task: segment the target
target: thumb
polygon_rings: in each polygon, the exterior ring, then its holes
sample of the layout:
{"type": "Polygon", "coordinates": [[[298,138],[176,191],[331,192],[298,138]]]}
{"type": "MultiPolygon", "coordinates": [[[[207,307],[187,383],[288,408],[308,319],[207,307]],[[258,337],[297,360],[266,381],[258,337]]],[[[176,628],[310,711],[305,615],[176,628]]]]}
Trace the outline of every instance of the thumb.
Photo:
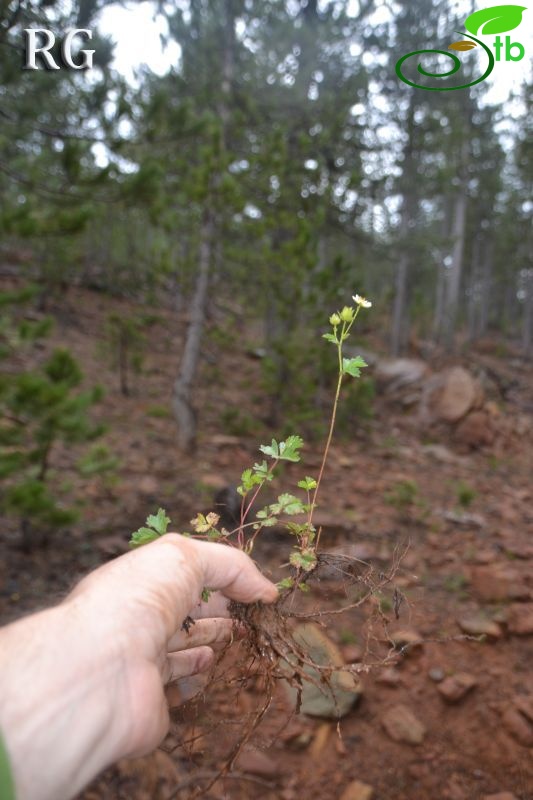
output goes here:
{"type": "Polygon", "coordinates": [[[246,603],[261,601],[267,603],[271,603],[278,599],[278,591],[275,585],[261,573],[249,556],[235,548],[220,544],[195,541],[203,573],[204,584],[207,588],[221,591],[227,598],[246,603]]]}

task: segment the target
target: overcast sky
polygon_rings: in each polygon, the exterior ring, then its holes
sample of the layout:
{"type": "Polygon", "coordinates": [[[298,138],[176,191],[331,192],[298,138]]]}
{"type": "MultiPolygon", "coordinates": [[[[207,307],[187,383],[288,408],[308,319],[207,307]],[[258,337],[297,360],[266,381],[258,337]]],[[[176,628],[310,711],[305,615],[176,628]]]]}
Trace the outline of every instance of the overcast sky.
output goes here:
{"type": "MultiPolygon", "coordinates": [[[[174,43],[164,49],[159,36],[166,31],[166,24],[162,15],[154,19],[154,4],[149,2],[136,2],[124,7],[114,5],[106,6],[100,17],[100,29],[105,33],[111,35],[116,44],[114,66],[132,81],[134,80],[134,71],[143,62],[154,72],[161,75],[167,71],[171,65],[176,64],[179,54],[179,47],[174,43]]],[[[531,0],[521,0],[521,4],[527,6],[521,26],[511,33],[515,40],[519,40],[526,48],[526,56],[519,62],[498,62],[488,81],[492,85],[486,100],[490,102],[500,102],[506,100],[512,89],[517,89],[527,70],[531,68],[531,61],[533,54],[533,19],[528,19],[531,14],[531,0]]],[[[470,0],[455,0],[454,5],[459,11],[464,9],[465,19],[471,8],[470,0]]],[[[377,11],[375,22],[382,21],[389,12],[384,6],[377,11]]],[[[486,4],[480,0],[478,8],[490,7],[499,3],[486,4]]]]}

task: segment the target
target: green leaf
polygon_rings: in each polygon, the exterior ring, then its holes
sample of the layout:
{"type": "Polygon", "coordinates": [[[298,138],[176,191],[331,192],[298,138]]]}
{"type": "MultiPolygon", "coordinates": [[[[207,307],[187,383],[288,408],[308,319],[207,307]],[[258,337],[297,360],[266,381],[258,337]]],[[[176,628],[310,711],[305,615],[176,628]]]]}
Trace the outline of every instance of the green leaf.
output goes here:
{"type": "Polygon", "coordinates": [[[129,543],[130,547],[138,547],[142,545],[146,544],[159,538],[159,534],[155,531],[145,527],[141,527],[135,532],[131,536],[129,543]]]}
{"type": "Polygon", "coordinates": [[[336,336],[330,333],[326,333],[322,335],[322,338],[326,339],[326,340],[335,344],[339,343],[336,336]]]}
{"type": "Polygon", "coordinates": [[[316,555],[314,550],[306,549],[308,550],[296,551],[292,552],[289,559],[291,565],[302,569],[307,572],[311,571],[316,566],[317,560],[316,555]]]}
{"type": "Polygon", "coordinates": [[[205,587],[202,589],[201,596],[201,600],[204,602],[208,602],[209,599],[211,594],[211,590],[205,587]]]}
{"type": "Polygon", "coordinates": [[[300,460],[299,449],[303,446],[304,442],[300,436],[296,435],[291,435],[284,441],[280,442],[279,447],[279,458],[285,460],[296,462],[300,460]]]}
{"type": "Polygon", "coordinates": [[[160,535],[164,535],[167,531],[168,526],[170,523],[170,518],[166,516],[166,512],[160,507],[156,515],[149,515],[146,521],[147,526],[154,529],[160,535]]]}
{"type": "Polygon", "coordinates": [[[278,504],[280,505],[282,512],[290,515],[295,514],[302,513],[304,509],[302,502],[295,496],[288,493],[284,493],[278,497],[278,504]]]}
{"type": "Polygon", "coordinates": [[[272,442],[270,446],[265,445],[261,445],[259,449],[263,453],[268,456],[272,458],[279,458],[279,448],[278,444],[275,439],[272,439],[272,442]]]}
{"type": "Polygon", "coordinates": [[[239,494],[244,495],[253,488],[253,486],[258,484],[262,482],[261,476],[257,474],[249,468],[244,471],[241,476],[241,486],[237,490],[239,494]]]}
{"type": "Polygon", "coordinates": [[[360,377],[360,369],[368,366],[364,360],[361,356],[358,356],[354,358],[343,358],[343,373],[351,375],[353,377],[360,377]]]}
{"type": "Polygon", "coordinates": [[[522,20],[522,13],[527,7],[512,5],[500,5],[476,11],[467,18],[465,22],[465,26],[468,31],[473,34],[492,35],[509,31],[519,26],[522,20]]]}
{"type": "Polygon", "coordinates": [[[316,480],[312,477],[306,476],[305,479],[298,481],[298,487],[307,491],[310,491],[316,488],[317,484],[316,480]]]}
{"type": "MultiPolygon", "coordinates": [[[[284,514],[296,514],[304,512],[304,507],[300,499],[288,493],[284,493],[278,497],[277,503],[274,503],[268,506],[268,512],[275,515],[284,514]]],[[[256,517],[261,518],[263,512],[258,512],[256,517]]]]}
{"type": "Polygon", "coordinates": [[[259,528],[266,527],[271,527],[277,524],[278,520],[277,517],[273,516],[265,519],[261,519],[261,522],[253,525],[254,530],[258,530],[259,528]]]}
{"type": "Polygon", "coordinates": [[[302,582],[298,584],[298,588],[303,592],[305,593],[309,593],[310,592],[310,588],[308,584],[304,582],[302,582]]]}
{"type": "Polygon", "coordinates": [[[276,584],[277,588],[281,591],[285,589],[291,589],[294,585],[294,580],[292,577],[288,577],[283,579],[276,584]]]}
{"type": "Polygon", "coordinates": [[[271,481],[274,478],[273,473],[269,472],[269,469],[266,461],[264,460],[260,463],[254,463],[253,470],[256,476],[262,481],[267,480],[271,481]]]}
{"type": "Polygon", "coordinates": [[[307,539],[308,543],[312,543],[315,538],[316,533],[316,529],[312,524],[304,523],[300,524],[290,522],[292,523],[287,523],[287,528],[290,533],[296,536],[301,539],[305,536],[307,539]]]}

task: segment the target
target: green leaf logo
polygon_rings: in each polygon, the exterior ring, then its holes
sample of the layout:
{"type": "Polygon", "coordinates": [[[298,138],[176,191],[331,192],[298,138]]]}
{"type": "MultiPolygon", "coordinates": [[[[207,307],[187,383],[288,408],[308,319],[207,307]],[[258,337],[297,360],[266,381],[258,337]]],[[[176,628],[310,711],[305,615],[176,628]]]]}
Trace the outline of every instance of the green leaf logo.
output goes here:
{"type": "Polygon", "coordinates": [[[497,34],[509,31],[519,26],[522,20],[522,12],[527,8],[522,6],[512,5],[501,5],[479,10],[475,12],[468,17],[465,22],[465,26],[468,31],[475,35],[479,33],[485,35],[497,34]]]}

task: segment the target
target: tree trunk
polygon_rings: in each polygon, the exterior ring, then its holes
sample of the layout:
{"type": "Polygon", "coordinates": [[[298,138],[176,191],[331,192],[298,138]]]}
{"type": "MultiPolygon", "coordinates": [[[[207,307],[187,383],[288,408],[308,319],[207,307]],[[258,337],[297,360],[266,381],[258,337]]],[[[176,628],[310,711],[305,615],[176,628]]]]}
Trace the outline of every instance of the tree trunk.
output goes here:
{"type": "Polygon", "coordinates": [[[479,234],[473,239],[468,298],[467,318],[468,320],[468,339],[471,343],[479,337],[482,283],[483,278],[482,273],[480,239],[479,234]]]}
{"type": "Polygon", "coordinates": [[[479,321],[478,336],[483,336],[486,334],[490,319],[490,305],[492,278],[493,252],[494,252],[493,243],[490,238],[486,238],[482,250],[482,280],[480,298],[479,321]]]}
{"type": "MultiPolygon", "coordinates": [[[[220,179],[220,173],[215,169],[210,181],[211,187],[211,200],[208,192],[200,230],[199,262],[195,288],[190,310],[191,316],[179,373],[174,386],[173,407],[178,426],[178,437],[180,448],[190,450],[195,448],[197,427],[196,414],[192,405],[191,395],[200,355],[201,340],[206,316],[209,280],[213,268],[220,269],[222,262],[222,252],[219,239],[215,245],[215,231],[219,229],[221,210],[211,203],[216,203],[216,192],[220,179]]],[[[230,116],[230,98],[232,90],[234,73],[235,23],[235,10],[232,0],[225,0],[221,16],[221,36],[223,43],[219,101],[217,107],[222,125],[222,150],[226,149],[230,116]]]]}
{"type": "Polygon", "coordinates": [[[440,249],[440,254],[438,269],[435,302],[435,308],[433,322],[433,339],[437,341],[443,326],[445,295],[446,267],[444,261],[443,251],[449,239],[451,223],[451,213],[452,207],[449,193],[444,198],[443,216],[441,228],[441,236],[443,245],[440,249]]]}
{"type": "Polygon", "coordinates": [[[453,240],[451,265],[446,277],[446,285],[443,341],[447,349],[452,349],[458,313],[463,265],[463,259],[466,223],[467,201],[467,190],[466,185],[462,179],[454,203],[452,235],[453,240]]]}
{"type": "Polygon", "coordinates": [[[525,354],[529,356],[533,351],[533,269],[526,269],[524,279],[524,289],[525,293],[524,302],[524,308],[522,326],[522,346],[525,354]]]}
{"type": "Polygon", "coordinates": [[[400,252],[396,266],[395,281],[395,291],[392,317],[390,347],[393,356],[398,356],[403,352],[408,338],[409,273],[413,250],[410,238],[414,229],[417,203],[416,196],[416,167],[414,159],[415,103],[411,96],[406,123],[408,138],[404,152],[404,165],[402,178],[403,194],[400,229],[400,252]]]}
{"type": "Polygon", "coordinates": [[[391,354],[396,357],[400,355],[404,348],[406,339],[407,294],[408,272],[408,255],[404,252],[400,257],[396,267],[395,284],[395,289],[391,335],[391,354]]]}
{"type": "Polygon", "coordinates": [[[173,408],[178,427],[178,439],[180,447],[185,450],[190,450],[194,449],[196,438],[196,414],[192,405],[192,390],[200,355],[200,348],[206,312],[212,245],[213,226],[211,212],[205,209],[201,227],[198,270],[195,288],[190,309],[190,319],[179,373],[174,385],[173,400],[173,408]]]}

